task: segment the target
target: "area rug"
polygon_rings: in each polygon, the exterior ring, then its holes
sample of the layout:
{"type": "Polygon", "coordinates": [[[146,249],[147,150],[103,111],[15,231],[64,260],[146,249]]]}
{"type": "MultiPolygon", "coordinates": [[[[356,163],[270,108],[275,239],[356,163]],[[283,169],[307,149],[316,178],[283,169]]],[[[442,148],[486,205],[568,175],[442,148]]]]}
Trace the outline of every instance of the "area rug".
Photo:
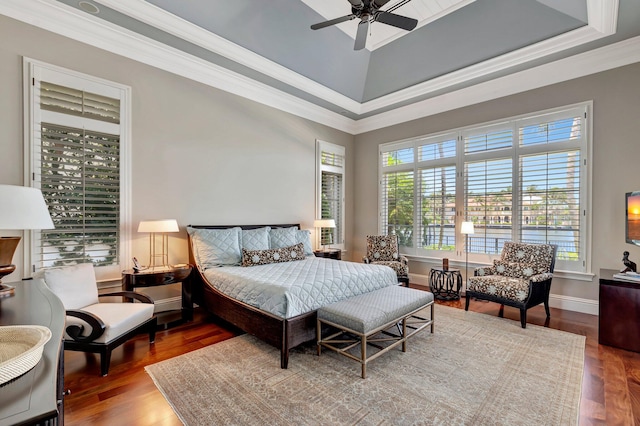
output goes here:
{"type": "Polygon", "coordinates": [[[314,344],[293,349],[287,370],[279,369],[280,356],[276,349],[247,334],[146,367],[148,373],[183,423],[187,425],[367,425],[387,424],[410,425],[574,425],[578,423],[586,337],[533,325],[521,329],[520,322],[438,305],[435,312],[435,334],[425,330],[409,339],[407,352],[393,350],[368,364],[366,380],[360,377],[360,364],[325,349],[318,358],[314,344]]]}

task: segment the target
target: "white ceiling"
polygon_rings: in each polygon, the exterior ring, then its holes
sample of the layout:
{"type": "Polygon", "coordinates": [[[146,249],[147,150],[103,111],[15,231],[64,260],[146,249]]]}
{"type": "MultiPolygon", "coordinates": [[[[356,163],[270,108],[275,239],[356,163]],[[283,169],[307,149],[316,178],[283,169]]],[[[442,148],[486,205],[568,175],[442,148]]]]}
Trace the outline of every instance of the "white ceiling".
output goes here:
{"type": "MultiPolygon", "coordinates": [[[[83,0],[96,6],[100,13],[89,13],[79,6],[79,0],[1,0],[0,13],[47,30],[300,116],[355,134],[581,76],[640,61],[640,2],[636,0],[415,0],[397,10],[398,14],[411,15],[409,5],[420,12],[426,24],[393,40],[373,41],[372,50],[353,51],[353,37],[334,27],[311,32],[309,25],[350,13],[348,0],[83,0]],[[440,6],[425,13],[420,6],[440,6]]],[[[376,40],[378,29],[388,25],[373,23],[372,38],[376,40]]]]}

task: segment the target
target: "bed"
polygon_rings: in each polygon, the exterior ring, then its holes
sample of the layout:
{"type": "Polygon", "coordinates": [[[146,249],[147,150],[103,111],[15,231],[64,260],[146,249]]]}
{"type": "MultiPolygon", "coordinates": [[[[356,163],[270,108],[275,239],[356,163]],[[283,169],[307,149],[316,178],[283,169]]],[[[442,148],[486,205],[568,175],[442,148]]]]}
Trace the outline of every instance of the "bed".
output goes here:
{"type": "Polygon", "coordinates": [[[204,267],[201,255],[198,251],[198,237],[191,234],[200,230],[228,230],[232,228],[241,228],[242,232],[264,228],[299,228],[299,224],[280,224],[276,225],[253,225],[223,226],[189,225],[189,261],[196,265],[191,281],[194,302],[216,316],[278,348],[281,354],[281,368],[288,368],[289,350],[298,345],[316,338],[316,312],[319,307],[345,298],[391,285],[397,285],[397,277],[391,269],[386,267],[339,261],[311,256],[297,261],[247,267],[226,265],[221,267],[204,267]]]}

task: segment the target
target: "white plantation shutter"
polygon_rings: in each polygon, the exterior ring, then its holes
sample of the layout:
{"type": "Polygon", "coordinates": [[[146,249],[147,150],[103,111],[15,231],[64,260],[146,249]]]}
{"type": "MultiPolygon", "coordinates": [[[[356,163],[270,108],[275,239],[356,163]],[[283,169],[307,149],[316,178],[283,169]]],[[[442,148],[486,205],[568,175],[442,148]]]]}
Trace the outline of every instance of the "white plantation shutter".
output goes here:
{"type": "Polygon", "coordinates": [[[337,228],[322,228],[320,236],[320,245],[334,245],[339,248],[344,248],[344,197],[345,149],[343,146],[337,145],[322,141],[318,141],[318,150],[320,177],[318,218],[323,219],[334,219],[337,228]]]}
{"type": "Polygon", "coordinates": [[[41,231],[40,242],[36,248],[40,266],[57,266],[91,261],[97,266],[110,265],[118,262],[119,248],[118,244],[120,223],[119,137],[46,123],[41,124],[40,165],[38,177],[42,191],[56,229],[41,231]]]}
{"type": "Polygon", "coordinates": [[[414,194],[414,171],[399,171],[397,172],[389,172],[383,173],[381,186],[382,198],[382,202],[380,212],[382,221],[381,232],[387,235],[398,235],[400,246],[413,247],[414,243],[413,238],[414,194]]]}
{"type": "Polygon", "coordinates": [[[128,243],[123,243],[123,218],[128,217],[129,206],[122,203],[128,199],[128,188],[123,189],[123,121],[129,116],[124,113],[123,105],[128,103],[128,88],[71,71],[30,60],[25,60],[30,72],[29,85],[31,107],[33,112],[29,118],[31,133],[30,165],[32,185],[41,189],[56,229],[33,232],[31,240],[30,261],[34,270],[45,267],[91,262],[95,265],[98,279],[109,279],[119,275],[123,261],[128,257],[128,243]]]}
{"type": "Polygon", "coordinates": [[[414,255],[440,256],[465,258],[464,238],[456,238],[456,228],[462,220],[474,222],[475,234],[467,236],[470,261],[488,263],[500,254],[505,241],[515,241],[558,244],[556,269],[571,272],[587,272],[589,262],[586,244],[588,231],[586,210],[588,191],[587,172],[588,134],[586,124],[590,109],[589,103],[456,130],[448,133],[380,145],[380,228],[383,233],[395,233],[404,238],[406,246],[415,248],[414,255]]]}

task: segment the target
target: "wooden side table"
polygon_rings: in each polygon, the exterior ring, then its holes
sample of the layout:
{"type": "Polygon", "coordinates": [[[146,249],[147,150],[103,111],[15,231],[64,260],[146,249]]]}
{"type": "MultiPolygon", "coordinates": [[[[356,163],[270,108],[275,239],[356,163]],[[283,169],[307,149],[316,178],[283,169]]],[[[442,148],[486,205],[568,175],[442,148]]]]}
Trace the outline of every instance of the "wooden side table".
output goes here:
{"type": "MultiPolygon", "coordinates": [[[[136,272],[132,269],[122,271],[122,289],[126,291],[134,291],[135,288],[144,287],[162,286],[170,284],[181,283],[182,315],[182,320],[187,321],[193,321],[193,315],[192,288],[190,276],[193,268],[192,264],[177,267],[149,269],[136,272]]],[[[132,302],[134,300],[128,299],[132,302]]]]}
{"type": "Polygon", "coordinates": [[[462,285],[462,277],[460,271],[456,269],[452,269],[432,268],[430,273],[429,282],[430,289],[434,296],[435,297],[441,300],[456,300],[460,298],[460,292],[462,285]]]}
{"type": "Polygon", "coordinates": [[[330,249],[326,250],[320,250],[314,251],[314,255],[317,257],[329,258],[330,259],[341,260],[341,250],[339,249],[330,249]]]}

